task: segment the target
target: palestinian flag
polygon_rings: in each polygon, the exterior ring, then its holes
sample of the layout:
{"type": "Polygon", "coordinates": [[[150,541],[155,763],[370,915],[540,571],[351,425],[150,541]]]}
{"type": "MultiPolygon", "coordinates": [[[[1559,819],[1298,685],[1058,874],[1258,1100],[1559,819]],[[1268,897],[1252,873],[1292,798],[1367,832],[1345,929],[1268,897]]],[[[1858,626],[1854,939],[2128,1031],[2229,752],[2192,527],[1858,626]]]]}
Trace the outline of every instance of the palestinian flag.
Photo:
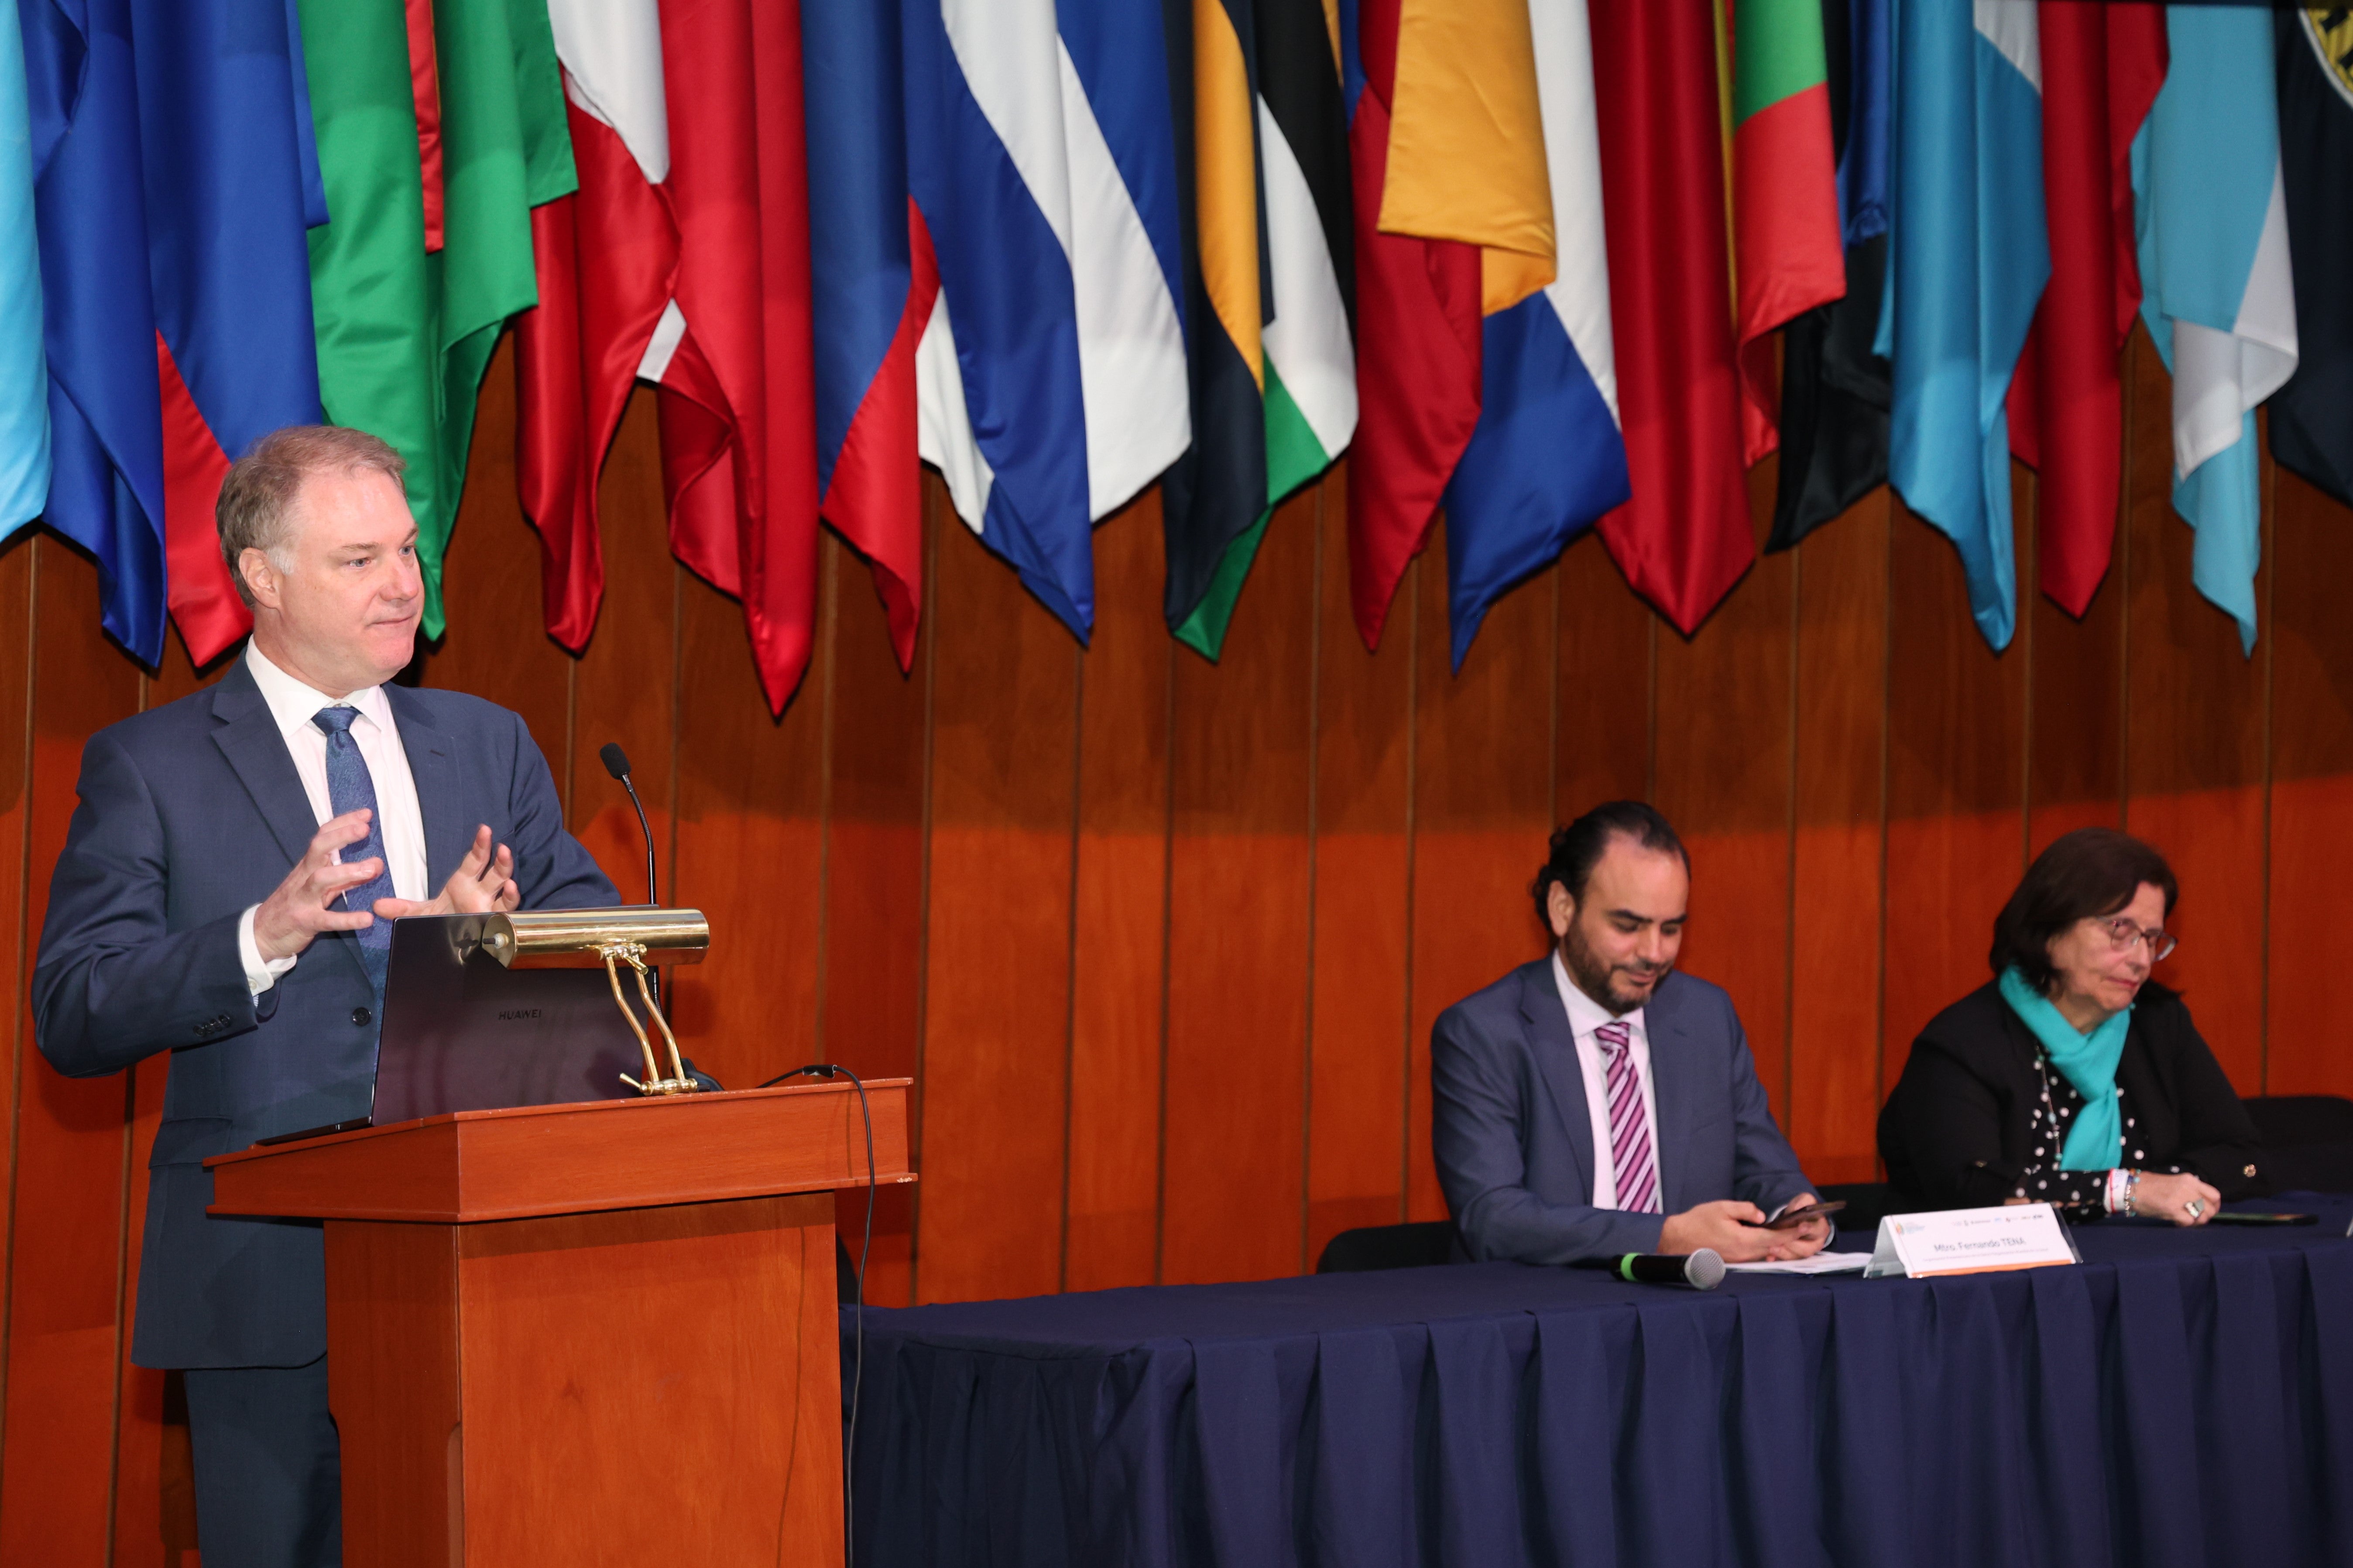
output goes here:
{"type": "Polygon", "coordinates": [[[1193,377],[1195,445],[1168,478],[1164,490],[1168,624],[1180,641],[1215,660],[1275,503],[1322,472],[1348,443],[1356,425],[1351,216],[1346,135],[1335,36],[1318,0],[1195,0],[1192,15],[1192,225],[1187,321],[1193,377]]]}
{"type": "Polygon", "coordinates": [[[1738,0],[1732,17],[1733,207],[1744,455],[1754,465],[1778,445],[1774,357],[1769,333],[1799,314],[1843,295],[1846,283],[1820,0],[1738,0]]]}
{"type": "Polygon", "coordinates": [[[2353,507],[2353,6],[2283,10],[2276,16],[2281,158],[2295,292],[2299,362],[2295,374],[2270,400],[2270,438],[2274,458],[2344,504],[2353,507]]]}

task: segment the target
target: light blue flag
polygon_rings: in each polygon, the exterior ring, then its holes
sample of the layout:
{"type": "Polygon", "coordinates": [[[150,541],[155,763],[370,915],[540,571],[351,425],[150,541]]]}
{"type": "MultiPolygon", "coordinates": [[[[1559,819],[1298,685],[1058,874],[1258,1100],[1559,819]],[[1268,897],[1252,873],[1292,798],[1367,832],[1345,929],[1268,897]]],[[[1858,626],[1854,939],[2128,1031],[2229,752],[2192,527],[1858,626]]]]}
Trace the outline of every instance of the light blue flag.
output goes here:
{"type": "Polygon", "coordinates": [[[30,148],[25,61],[16,0],[0,0],[6,11],[0,17],[0,539],[38,516],[46,507],[51,468],[47,374],[43,344],[41,286],[34,217],[32,154],[30,148]]]}
{"type": "Polygon", "coordinates": [[[2042,187],[2039,30],[2032,0],[1896,0],[1896,68],[1888,278],[1877,349],[1894,367],[1889,475],[1909,507],[1954,539],[1964,567],[1974,619],[1996,650],[2009,645],[2016,620],[2015,559],[2005,405],[2010,379],[2050,268],[2042,187]]]}
{"type": "Polygon", "coordinates": [[[2253,579],[2259,562],[2260,516],[2254,408],[2292,376],[2299,356],[2279,150],[2273,17],[2264,8],[2228,5],[2175,5],[2167,9],[2171,67],[2134,147],[2132,162],[2144,318],[2173,377],[2174,506],[2196,531],[2191,579],[2200,593],[2237,620],[2244,651],[2251,654],[2257,632],[2253,579]]]}

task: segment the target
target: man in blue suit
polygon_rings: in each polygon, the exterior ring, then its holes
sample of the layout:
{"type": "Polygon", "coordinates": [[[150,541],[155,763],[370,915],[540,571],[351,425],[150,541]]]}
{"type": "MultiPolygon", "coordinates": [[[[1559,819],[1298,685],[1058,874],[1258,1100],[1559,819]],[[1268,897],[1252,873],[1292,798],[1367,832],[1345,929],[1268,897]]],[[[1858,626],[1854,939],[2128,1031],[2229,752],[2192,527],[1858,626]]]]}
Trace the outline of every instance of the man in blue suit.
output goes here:
{"type": "Polygon", "coordinates": [[[1731,999],[1719,987],[1674,971],[1691,883],[1687,854],[1663,816],[1639,801],[1603,805],[1556,834],[1532,891],[1557,944],[1551,958],[1525,965],[1440,1014],[1433,1031],[1434,1152],[1442,1186],[1462,1242],[1473,1258],[1560,1265],[1632,1253],[1685,1253],[1708,1247],[1733,1262],[1804,1258],[1826,1244],[1831,1227],[1818,1216],[1784,1231],[1763,1228],[1768,1217],[1817,1201],[1793,1152],[1774,1123],[1731,999]]]}
{"type": "Polygon", "coordinates": [[[256,622],[247,651],[213,688],[101,730],[85,745],[77,808],[57,867],[33,984],[37,1043],[56,1068],[74,1077],[117,1072],[160,1050],[174,1052],[153,1152],[132,1347],[136,1363],[185,1371],[203,1558],[224,1568],[306,1568],[341,1563],[339,1453],[327,1405],[322,1228],[312,1224],[206,1215],[213,1184],[204,1157],[368,1112],[391,921],[404,915],[616,904],[616,889],[565,828],[547,765],[519,716],[469,696],[389,684],[411,660],[423,598],[414,526],[393,448],[356,430],[296,426],[267,437],[230,468],[216,507],[224,556],[256,622]]]}

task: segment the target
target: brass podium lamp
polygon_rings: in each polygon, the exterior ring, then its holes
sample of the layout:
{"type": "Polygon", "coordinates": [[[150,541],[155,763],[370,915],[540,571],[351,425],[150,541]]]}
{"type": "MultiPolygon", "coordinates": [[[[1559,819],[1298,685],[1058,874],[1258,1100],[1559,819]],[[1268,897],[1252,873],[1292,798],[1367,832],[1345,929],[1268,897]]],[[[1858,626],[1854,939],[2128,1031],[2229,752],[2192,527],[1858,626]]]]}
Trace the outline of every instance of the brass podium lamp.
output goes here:
{"type": "Polygon", "coordinates": [[[643,1096],[693,1093],[698,1086],[685,1068],[675,1036],[653,999],[646,979],[649,966],[702,963],[711,941],[707,919],[697,910],[628,907],[500,913],[484,920],[481,948],[505,968],[605,968],[616,1003],[643,1050],[645,1078],[642,1081],[622,1075],[622,1081],[643,1096]],[[631,970],[647,1015],[667,1042],[670,1071],[665,1075],[647,1031],[628,1004],[618,973],[624,965],[631,970]]]}

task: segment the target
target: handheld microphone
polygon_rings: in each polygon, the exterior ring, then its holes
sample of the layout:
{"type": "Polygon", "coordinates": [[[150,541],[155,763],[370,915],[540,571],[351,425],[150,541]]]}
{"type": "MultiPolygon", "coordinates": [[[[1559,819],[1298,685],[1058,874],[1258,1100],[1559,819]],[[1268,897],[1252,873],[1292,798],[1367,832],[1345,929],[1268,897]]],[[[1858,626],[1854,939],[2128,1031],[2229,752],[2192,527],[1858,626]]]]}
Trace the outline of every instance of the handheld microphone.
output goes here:
{"type": "Polygon", "coordinates": [[[1682,1284],[1702,1291],[1715,1289],[1725,1276],[1725,1266],[1719,1253],[1704,1247],[1686,1255],[1625,1254],[1587,1260],[1583,1266],[1606,1270],[1631,1283],[1682,1284]]]}
{"type": "Polygon", "coordinates": [[[630,764],[624,751],[617,743],[608,742],[600,749],[600,758],[608,773],[623,785],[636,809],[646,850],[649,907],[659,905],[655,865],[655,852],[647,818],[630,776],[630,764]]]}

